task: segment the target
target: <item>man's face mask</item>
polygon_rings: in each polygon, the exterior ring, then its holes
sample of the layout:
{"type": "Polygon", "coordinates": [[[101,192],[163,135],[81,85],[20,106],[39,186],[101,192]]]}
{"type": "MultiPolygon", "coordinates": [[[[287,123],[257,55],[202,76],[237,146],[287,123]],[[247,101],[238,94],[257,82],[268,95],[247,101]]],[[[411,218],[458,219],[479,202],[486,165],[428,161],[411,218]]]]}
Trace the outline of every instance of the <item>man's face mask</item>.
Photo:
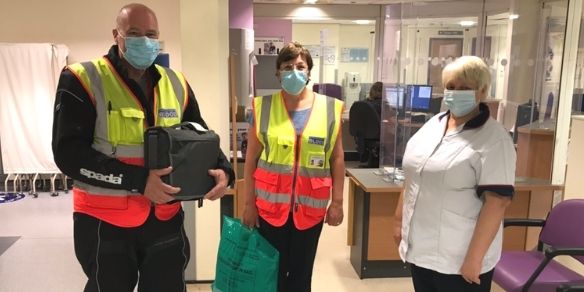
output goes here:
{"type": "Polygon", "coordinates": [[[158,54],[160,50],[160,45],[158,40],[156,39],[149,38],[145,36],[140,37],[136,37],[124,36],[120,32],[120,35],[124,38],[126,51],[122,52],[124,59],[130,63],[133,67],[137,69],[144,70],[152,65],[158,54]]]}
{"type": "Polygon", "coordinates": [[[281,84],[284,91],[291,95],[296,96],[302,92],[306,85],[308,77],[306,73],[302,71],[294,69],[295,70],[284,71],[280,71],[281,80],[281,84]]]}

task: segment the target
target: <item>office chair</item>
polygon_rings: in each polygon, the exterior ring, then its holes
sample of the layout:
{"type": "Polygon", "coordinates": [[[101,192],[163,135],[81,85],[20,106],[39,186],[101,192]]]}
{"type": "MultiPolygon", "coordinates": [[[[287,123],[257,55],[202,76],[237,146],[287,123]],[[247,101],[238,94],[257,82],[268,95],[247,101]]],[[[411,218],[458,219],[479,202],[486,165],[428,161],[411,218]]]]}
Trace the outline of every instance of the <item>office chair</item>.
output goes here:
{"type": "Polygon", "coordinates": [[[516,121],[513,130],[513,138],[514,144],[517,144],[518,134],[517,128],[531,123],[537,120],[539,116],[539,112],[537,103],[532,104],[530,100],[529,102],[519,105],[517,109],[516,121]]]}
{"type": "Polygon", "coordinates": [[[552,209],[545,220],[537,219],[509,219],[505,220],[504,226],[538,226],[542,227],[539,237],[538,249],[531,251],[503,251],[501,258],[494,271],[493,281],[506,291],[555,291],[562,285],[580,285],[584,283],[584,277],[578,273],[552,259],[557,256],[570,256],[584,264],[584,214],[584,199],[574,199],[561,202],[552,209]]]}
{"type": "Polygon", "coordinates": [[[340,100],[343,100],[342,93],[342,88],[340,85],[329,83],[315,83],[313,86],[313,91],[328,96],[336,98],[340,100]]]}
{"type": "Polygon", "coordinates": [[[379,167],[380,131],[380,116],[379,114],[371,103],[364,101],[358,101],[353,103],[350,109],[349,116],[350,127],[349,128],[350,134],[357,139],[362,139],[364,143],[364,151],[368,157],[366,164],[359,166],[365,168],[375,168],[379,167]]]}

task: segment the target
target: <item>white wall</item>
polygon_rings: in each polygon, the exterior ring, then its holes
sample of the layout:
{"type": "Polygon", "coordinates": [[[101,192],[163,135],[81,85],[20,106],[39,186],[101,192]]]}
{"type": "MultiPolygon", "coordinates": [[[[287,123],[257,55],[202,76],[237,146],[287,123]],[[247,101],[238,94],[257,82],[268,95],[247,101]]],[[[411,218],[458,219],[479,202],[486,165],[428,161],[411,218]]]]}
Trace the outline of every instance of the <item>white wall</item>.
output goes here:
{"type": "MultiPolygon", "coordinates": [[[[88,1],[68,0],[51,1],[37,0],[29,0],[25,1],[2,1],[0,12],[0,42],[40,43],[56,43],[68,45],[70,52],[69,63],[89,60],[106,54],[109,48],[113,43],[112,29],[115,28],[115,19],[120,8],[130,2],[117,0],[88,1]]],[[[181,69],[179,0],[158,1],[154,0],[144,0],[139,2],[151,7],[157,14],[161,36],[166,51],[170,53],[171,67],[181,69]]]]}
{"type": "MultiPolygon", "coordinates": [[[[229,53],[229,35],[228,0],[202,1],[180,0],[180,15],[182,39],[182,50],[189,53],[183,56],[183,64],[184,72],[195,92],[203,117],[207,123],[221,138],[221,148],[227,156],[229,152],[229,91],[228,57],[229,53]]],[[[220,201],[206,201],[204,207],[200,208],[191,207],[195,214],[195,227],[196,233],[194,238],[190,238],[191,244],[195,245],[196,272],[195,279],[200,281],[207,280],[213,280],[215,276],[215,267],[220,235],[220,201]]]]}
{"type": "Polygon", "coordinates": [[[369,53],[368,62],[364,63],[359,63],[339,62],[339,83],[344,77],[346,72],[360,72],[362,82],[371,83],[378,81],[379,80],[373,80],[374,73],[375,49],[375,25],[340,25],[339,51],[342,48],[369,48],[369,53]]]}
{"type": "MultiPolygon", "coordinates": [[[[299,42],[304,45],[320,45],[320,31],[324,29],[328,30],[328,35],[325,45],[335,47],[336,55],[336,59],[335,64],[321,66],[324,68],[323,82],[330,83],[334,83],[336,73],[337,75],[337,84],[341,85],[345,72],[359,72],[361,77],[362,82],[372,82],[373,71],[374,51],[375,46],[374,41],[374,34],[369,34],[376,29],[374,25],[327,24],[326,24],[293,23],[292,39],[299,42]],[[350,48],[348,47],[369,48],[369,61],[365,63],[348,63],[340,61],[341,48],[350,48]]],[[[321,82],[319,76],[319,71],[321,67],[320,60],[314,57],[314,66],[311,73],[311,80],[314,82],[321,82]]]]}

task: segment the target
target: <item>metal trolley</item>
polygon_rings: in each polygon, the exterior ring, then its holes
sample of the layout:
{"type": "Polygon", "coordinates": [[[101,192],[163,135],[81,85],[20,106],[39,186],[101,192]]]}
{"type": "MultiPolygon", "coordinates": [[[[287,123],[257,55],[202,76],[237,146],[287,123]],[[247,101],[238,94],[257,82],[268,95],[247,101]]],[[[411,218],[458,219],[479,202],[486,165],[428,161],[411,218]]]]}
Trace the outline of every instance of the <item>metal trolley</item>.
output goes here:
{"type": "Polygon", "coordinates": [[[10,190],[9,185],[12,180],[12,192],[16,194],[24,194],[28,191],[28,195],[38,198],[37,185],[40,185],[41,189],[46,189],[45,182],[49,181],[50,185],[49,192],[52,197],[58,196],[60,191],[68,194],[67,177],[61,173],[54,173],[42,174],[38,173],[30,174],[18,174],[14,173],[10,174],[6,174],[6,177],[4,181],[4,192],[9,194],[10,190]],[[60,189],[57,188],[57,183],[60,183],[60,189]]]}

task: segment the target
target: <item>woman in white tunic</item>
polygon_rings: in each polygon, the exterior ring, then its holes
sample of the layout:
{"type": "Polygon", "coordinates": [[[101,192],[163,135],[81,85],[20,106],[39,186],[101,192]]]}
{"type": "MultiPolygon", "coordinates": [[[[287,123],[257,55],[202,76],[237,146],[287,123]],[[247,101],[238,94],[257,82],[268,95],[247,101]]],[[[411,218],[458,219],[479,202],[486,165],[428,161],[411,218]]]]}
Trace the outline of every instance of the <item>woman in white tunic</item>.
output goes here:
{"type": "Polygon", "coordinates": [[[502,222],[506,207],[510,204],[514,189],[516,154],[511,138],[503,126],[490,117],[488,107],[480,102],[486,97],[490,83],[490,74],[487,66],[479,57],[465,56],[458,59],[444,68],[442,78],[444,89],[444,102],[449,111],[437,115],[425,124],[408,142],[403,161],[406,178],[404,191],[395,213],[396,225],[394,236],[398,244],[401,258],[411,264],[412,280],[416,291],[490,291],[493,270],[500,257],[502,245],[502,222]]]}

